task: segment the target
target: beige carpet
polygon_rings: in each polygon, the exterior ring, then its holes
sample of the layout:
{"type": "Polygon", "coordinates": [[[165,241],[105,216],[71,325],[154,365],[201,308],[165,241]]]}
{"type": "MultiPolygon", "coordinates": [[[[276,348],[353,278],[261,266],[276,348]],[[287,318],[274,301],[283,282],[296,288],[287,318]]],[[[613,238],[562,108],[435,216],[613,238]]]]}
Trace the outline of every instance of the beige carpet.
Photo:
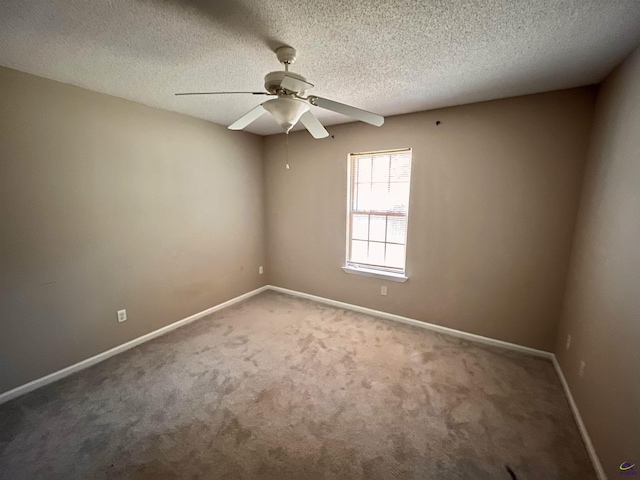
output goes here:
{"type": "Polygon", "coordinates": [[[252,479],[513,479],[505,466],[509,466],[518,480],[596,479],[552,363],[546,360],[471,343],[412,327],[267,291],[239,305],[217,313],[51,385],[0,406],[0,479],[252,479]]]}

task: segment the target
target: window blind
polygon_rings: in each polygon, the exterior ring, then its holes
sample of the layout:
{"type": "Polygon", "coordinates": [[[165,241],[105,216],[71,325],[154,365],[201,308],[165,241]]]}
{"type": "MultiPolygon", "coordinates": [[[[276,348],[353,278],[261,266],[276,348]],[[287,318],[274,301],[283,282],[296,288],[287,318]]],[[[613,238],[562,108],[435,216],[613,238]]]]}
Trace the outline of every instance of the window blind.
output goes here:
{"type": "Polygon", "coordinates": [[[405,265],[412,153],[410,149],[351,154],[349,160],[349,190],[347,250],[347,265],[358,266],[404,273],[405,265]]]}

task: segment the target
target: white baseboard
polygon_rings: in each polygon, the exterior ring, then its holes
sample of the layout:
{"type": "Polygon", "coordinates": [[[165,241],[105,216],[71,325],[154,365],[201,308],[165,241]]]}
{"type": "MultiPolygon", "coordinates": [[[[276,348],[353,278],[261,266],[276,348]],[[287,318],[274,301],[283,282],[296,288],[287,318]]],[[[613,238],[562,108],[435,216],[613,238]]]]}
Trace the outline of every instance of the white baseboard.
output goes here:
{"type": "Polygon", "coordinates": [[[608,480],[599,460],[565,378],[554,354],[549,352],[461,331],[401,316],[368,308],[279,287],[269,285],[268,289],[279,292],[354,311],[419,327],[468,340],[473,342],[477,342],[517,351],[552,360],[554,366],[563,387],[579,430],[599,480],[608,480]]]}
{"type": "Polygon", "coordinates": [[[350,310],[411,325],[464,339],[471,341],[490,345],[521,352],[540,357],[551,359],[554,357],[553,353],[524,346],[458,330],[405,317],[360,306],[321,297],[309,294],[274,286],[269,285],[267,289],[283,293],[350,310]]]}
{"type": "Polygon", "coordinates": [[[111,357],[192,322],[258,294],[266,290],[271,290],[362,313],[411,325],[475,342],[481,343],[521,352],[540,357],[551,359],[563,387],[580,432],[599,480],[608,480],[599,460],[563,373],[557,360],[553,353],[474,334],[364,307],[321,297],[275,286],[267,285],[254,290],[190,316],[82,361],[70,366],[0,394],[0,404],[15,398],[105,360],[111,357]]]}
{"type": "Polygon", "coordinates": [[[607,477],[601,464],[584,423],[582,419],[577,406],[574,400],[568,384],[555,355],[554,355],[552,360],[556,371],[564,390],[566,396],[568,400],[573,414],[593,466],[599,480],[607,480],[607,477]]]}
{"type": "Polygon", "coordinates": [[[180,320],[106,351],[67,367],[0,394],[0,404],[8,401],[22,395],[70,375],[76,372],[96,364],[109,358],[178,328],[225,308],[247,299],[268,289],[268,285],[259,288],[180,320]]]}

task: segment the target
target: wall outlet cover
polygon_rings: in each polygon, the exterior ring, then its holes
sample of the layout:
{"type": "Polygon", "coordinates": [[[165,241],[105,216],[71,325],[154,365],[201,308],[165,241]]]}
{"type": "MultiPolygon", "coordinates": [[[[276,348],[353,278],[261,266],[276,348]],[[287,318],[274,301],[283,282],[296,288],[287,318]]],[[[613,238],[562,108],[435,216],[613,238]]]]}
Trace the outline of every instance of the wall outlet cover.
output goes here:
{"type": "Polygon", "coordinates": [[[122,310],[118,310],[117,313],[118,322],[123,322],[127,320],[126,308],[122,310]]]}

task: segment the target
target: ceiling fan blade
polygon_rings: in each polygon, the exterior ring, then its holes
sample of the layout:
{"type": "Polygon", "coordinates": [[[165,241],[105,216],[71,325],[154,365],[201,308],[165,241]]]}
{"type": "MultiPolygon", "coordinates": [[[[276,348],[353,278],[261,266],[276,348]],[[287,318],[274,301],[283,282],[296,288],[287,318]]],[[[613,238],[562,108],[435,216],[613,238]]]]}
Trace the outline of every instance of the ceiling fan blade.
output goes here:
{"type": "Polygon", "coordinates": [[[199,95],[210,95],[231,94],[241,94],[264,95],[272,95],[266,92],[186,92],[184,93],[175,93],[175,96],[199,95]]]}
{"type": "Polygon", "coordinates": [[[384,117],[361,109],[337,102],[323,98],[314,96],[309,96],[308,99],[312,105],[336,112],[376,126],[380,126],[384,124],[384,117]]]}
{"type": "Polygon", "coordinates": [[[280,84],[281,87],[291,92],[299,93],[310,89],[314,87],[314,85],[308,82],[302,80],[291,75],[285,73],[284,77],[280,84]]]}
{"type": "Polygon", "coordinates": [[[311,111],[307,110],[300,118],[300,120],[313,137],[317,139],[326,137],[330,134],[328,132],[311,111]]]}
{"type": "Polygon", "coordinates": [[[233,130],[242,130],[265,113],[266,111],[262,105],[258,105],[258,106],[248,112],[235,122],[228,127],[228,129],[233,130]]]}

